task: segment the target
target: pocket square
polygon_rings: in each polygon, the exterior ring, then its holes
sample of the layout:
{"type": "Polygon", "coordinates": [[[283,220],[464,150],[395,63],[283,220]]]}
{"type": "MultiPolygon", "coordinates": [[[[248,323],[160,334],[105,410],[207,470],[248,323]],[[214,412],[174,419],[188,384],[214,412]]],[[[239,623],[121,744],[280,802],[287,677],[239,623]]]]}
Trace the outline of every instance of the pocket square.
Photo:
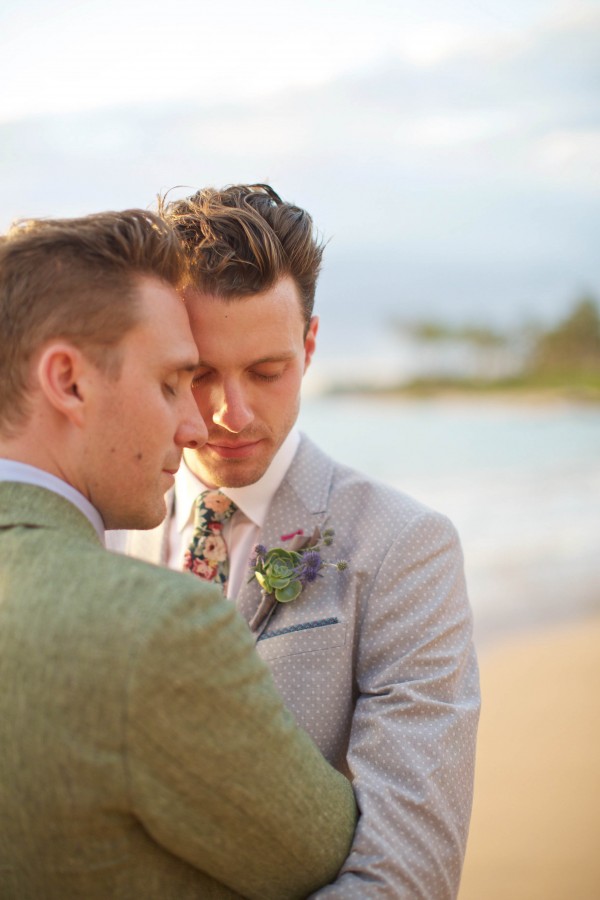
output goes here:
{"type": "Polygon", "coordinates": [[[315,620],[290,626],[284,628],[263,632],[257,640],[260,641],[270,638],[305,630],[338,624],[339,621],[337,617],[332,617],[324,619],[315,620]]]}

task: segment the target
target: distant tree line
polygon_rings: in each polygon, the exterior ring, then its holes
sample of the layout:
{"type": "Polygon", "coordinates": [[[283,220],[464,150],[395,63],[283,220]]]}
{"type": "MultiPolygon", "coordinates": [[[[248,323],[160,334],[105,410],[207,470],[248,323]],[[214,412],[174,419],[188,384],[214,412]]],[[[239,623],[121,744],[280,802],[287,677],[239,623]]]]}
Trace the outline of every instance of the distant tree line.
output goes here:
{"type": "Polygon", "coordinates": [[[424,376],[412,382],[413,387],[462,387],[471,389],[544,387],[581,389],[600,398],[600,312],[597,300],[589,294],[577,298],[564,318],[555,327],[545,328],[526,325],[509,333],[483,326],[463,325],[457,326],[442,322],[430,320],[409,323],[396,321],[391,324],[396,331],[410,335],[417,340],[428,342],[462,342],[472,345],[480,353],[504,347],[515,350],[518,363],[514,374],[506,377],[488,378],[424,376]]]}
{"type": "Polygon", "coordinates": [[[418,340],[430,342],[443,341],[463,341],[484,347],[501,345],[508,342],[508,336],[490,327],[470,325],[463,325],[455,326],[432,320],[426,320],[407,324],[395,323],[394,327],[399,331],[406,331],[418,340]]]}
{"type": "Polygon", "coordinates": [[[534,345],[530,359],[530,372],[535,373],[557,375],[574,373],[581,374],[600,374],[600,315],[597,304],[592,296],[584,296],[577,301],[571,311],[555,328],[541,333],[534,345]]]}

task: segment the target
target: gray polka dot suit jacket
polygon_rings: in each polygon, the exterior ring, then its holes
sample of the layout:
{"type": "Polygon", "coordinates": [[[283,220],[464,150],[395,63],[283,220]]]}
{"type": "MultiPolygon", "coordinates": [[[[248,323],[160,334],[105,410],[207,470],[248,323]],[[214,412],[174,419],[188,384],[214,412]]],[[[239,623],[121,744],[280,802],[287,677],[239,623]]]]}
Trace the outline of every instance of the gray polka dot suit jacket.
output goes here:
{"type": "MultiPolygon", "coordinates": [[[[376,898],[417,898],[443,900],[457,896],[471,810],[475,743],[479,709],[478,671],[472,641],[472,621],[466,593],[461,549],[455,529],[448,519],[401,493],[333,461],[304,436],[294,460],[271,505],[260,541],[268,547],[284,545],[280,537],[301,528],[308,535],[317,527],[335,529],[334,545],[323,553],[327,558],[348,560],[347,572],[326,571],[326,576],[305,587],[298,600],[279,606],[257,641],[258,652],[269,665],[282,696],[298,722],[311,735],[328,760],[352,779],[361,814],[352,850],[336,881],[313,896],[343,900],[376,898]]],[[[165,528],[129,536],[128,552],[160,562],[165,528]]],[[[260,603],[260,588],[255,581],[244,586],[236,603],[240,612],[249,623],[260,603]]]]}

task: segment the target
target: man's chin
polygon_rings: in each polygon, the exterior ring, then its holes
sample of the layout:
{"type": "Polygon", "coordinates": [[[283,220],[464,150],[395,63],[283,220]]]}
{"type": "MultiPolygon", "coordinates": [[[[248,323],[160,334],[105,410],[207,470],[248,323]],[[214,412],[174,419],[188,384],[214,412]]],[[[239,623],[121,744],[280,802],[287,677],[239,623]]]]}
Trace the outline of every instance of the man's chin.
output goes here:
{"type": "Polygon", "coordinates": [[[115,529],[120,530],[151,530],[159,526],[165,520],[167,513],[167,507],[164,497],[161,497],[161,504],[157,503],[151,510],[149,508],[142,510],[138,508],[133,510],[120,511],[107,523],[105,527],[111,530],[115,529]]]}
{"type": "Polygon", "coordinates": [[[256,483],[265,473],[270,465],[271,459],[262,462],[243,460],[224,460],[215,464],[212,460],[206,461],[196,458],[194,466],[192,470],[202,482],[208,486],[218,488],[240,488],[256,483]]]}

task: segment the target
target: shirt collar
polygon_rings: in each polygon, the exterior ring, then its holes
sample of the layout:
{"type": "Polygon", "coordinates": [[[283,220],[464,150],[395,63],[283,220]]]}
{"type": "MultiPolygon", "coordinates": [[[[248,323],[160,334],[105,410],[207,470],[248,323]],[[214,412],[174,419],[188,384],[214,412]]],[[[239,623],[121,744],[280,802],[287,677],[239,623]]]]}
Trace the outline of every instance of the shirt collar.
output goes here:
{"type": "MultiPolygon", "coordinates": [[[[255,483],[241,487],[223,487],[222,490],[257,527],[262,527],[266,518],[268,509],[275,494],[286,474],[297,451],[300,441],[300,433],[297,428],[293,428],[280,447],[263,476],[255,483]]],[[[186,464],[184,459],[175,477],[175,516],[177,529],[180,533],[193,518],[193,507],[196,497],[208,487],[192,473],[186,464]]]]}
{"type": "Polygon", "coordinates": [[[0,458],[0,481],[8,481],[29,484],[44,488],[61,496],[76,506],[83,515],[88,519],[95,529],[100,539],[104,544],[105,536],[104,523],[98,510],[89,502],[85,496],[64,480],[44,470],[15,460],[0,458]]]}

